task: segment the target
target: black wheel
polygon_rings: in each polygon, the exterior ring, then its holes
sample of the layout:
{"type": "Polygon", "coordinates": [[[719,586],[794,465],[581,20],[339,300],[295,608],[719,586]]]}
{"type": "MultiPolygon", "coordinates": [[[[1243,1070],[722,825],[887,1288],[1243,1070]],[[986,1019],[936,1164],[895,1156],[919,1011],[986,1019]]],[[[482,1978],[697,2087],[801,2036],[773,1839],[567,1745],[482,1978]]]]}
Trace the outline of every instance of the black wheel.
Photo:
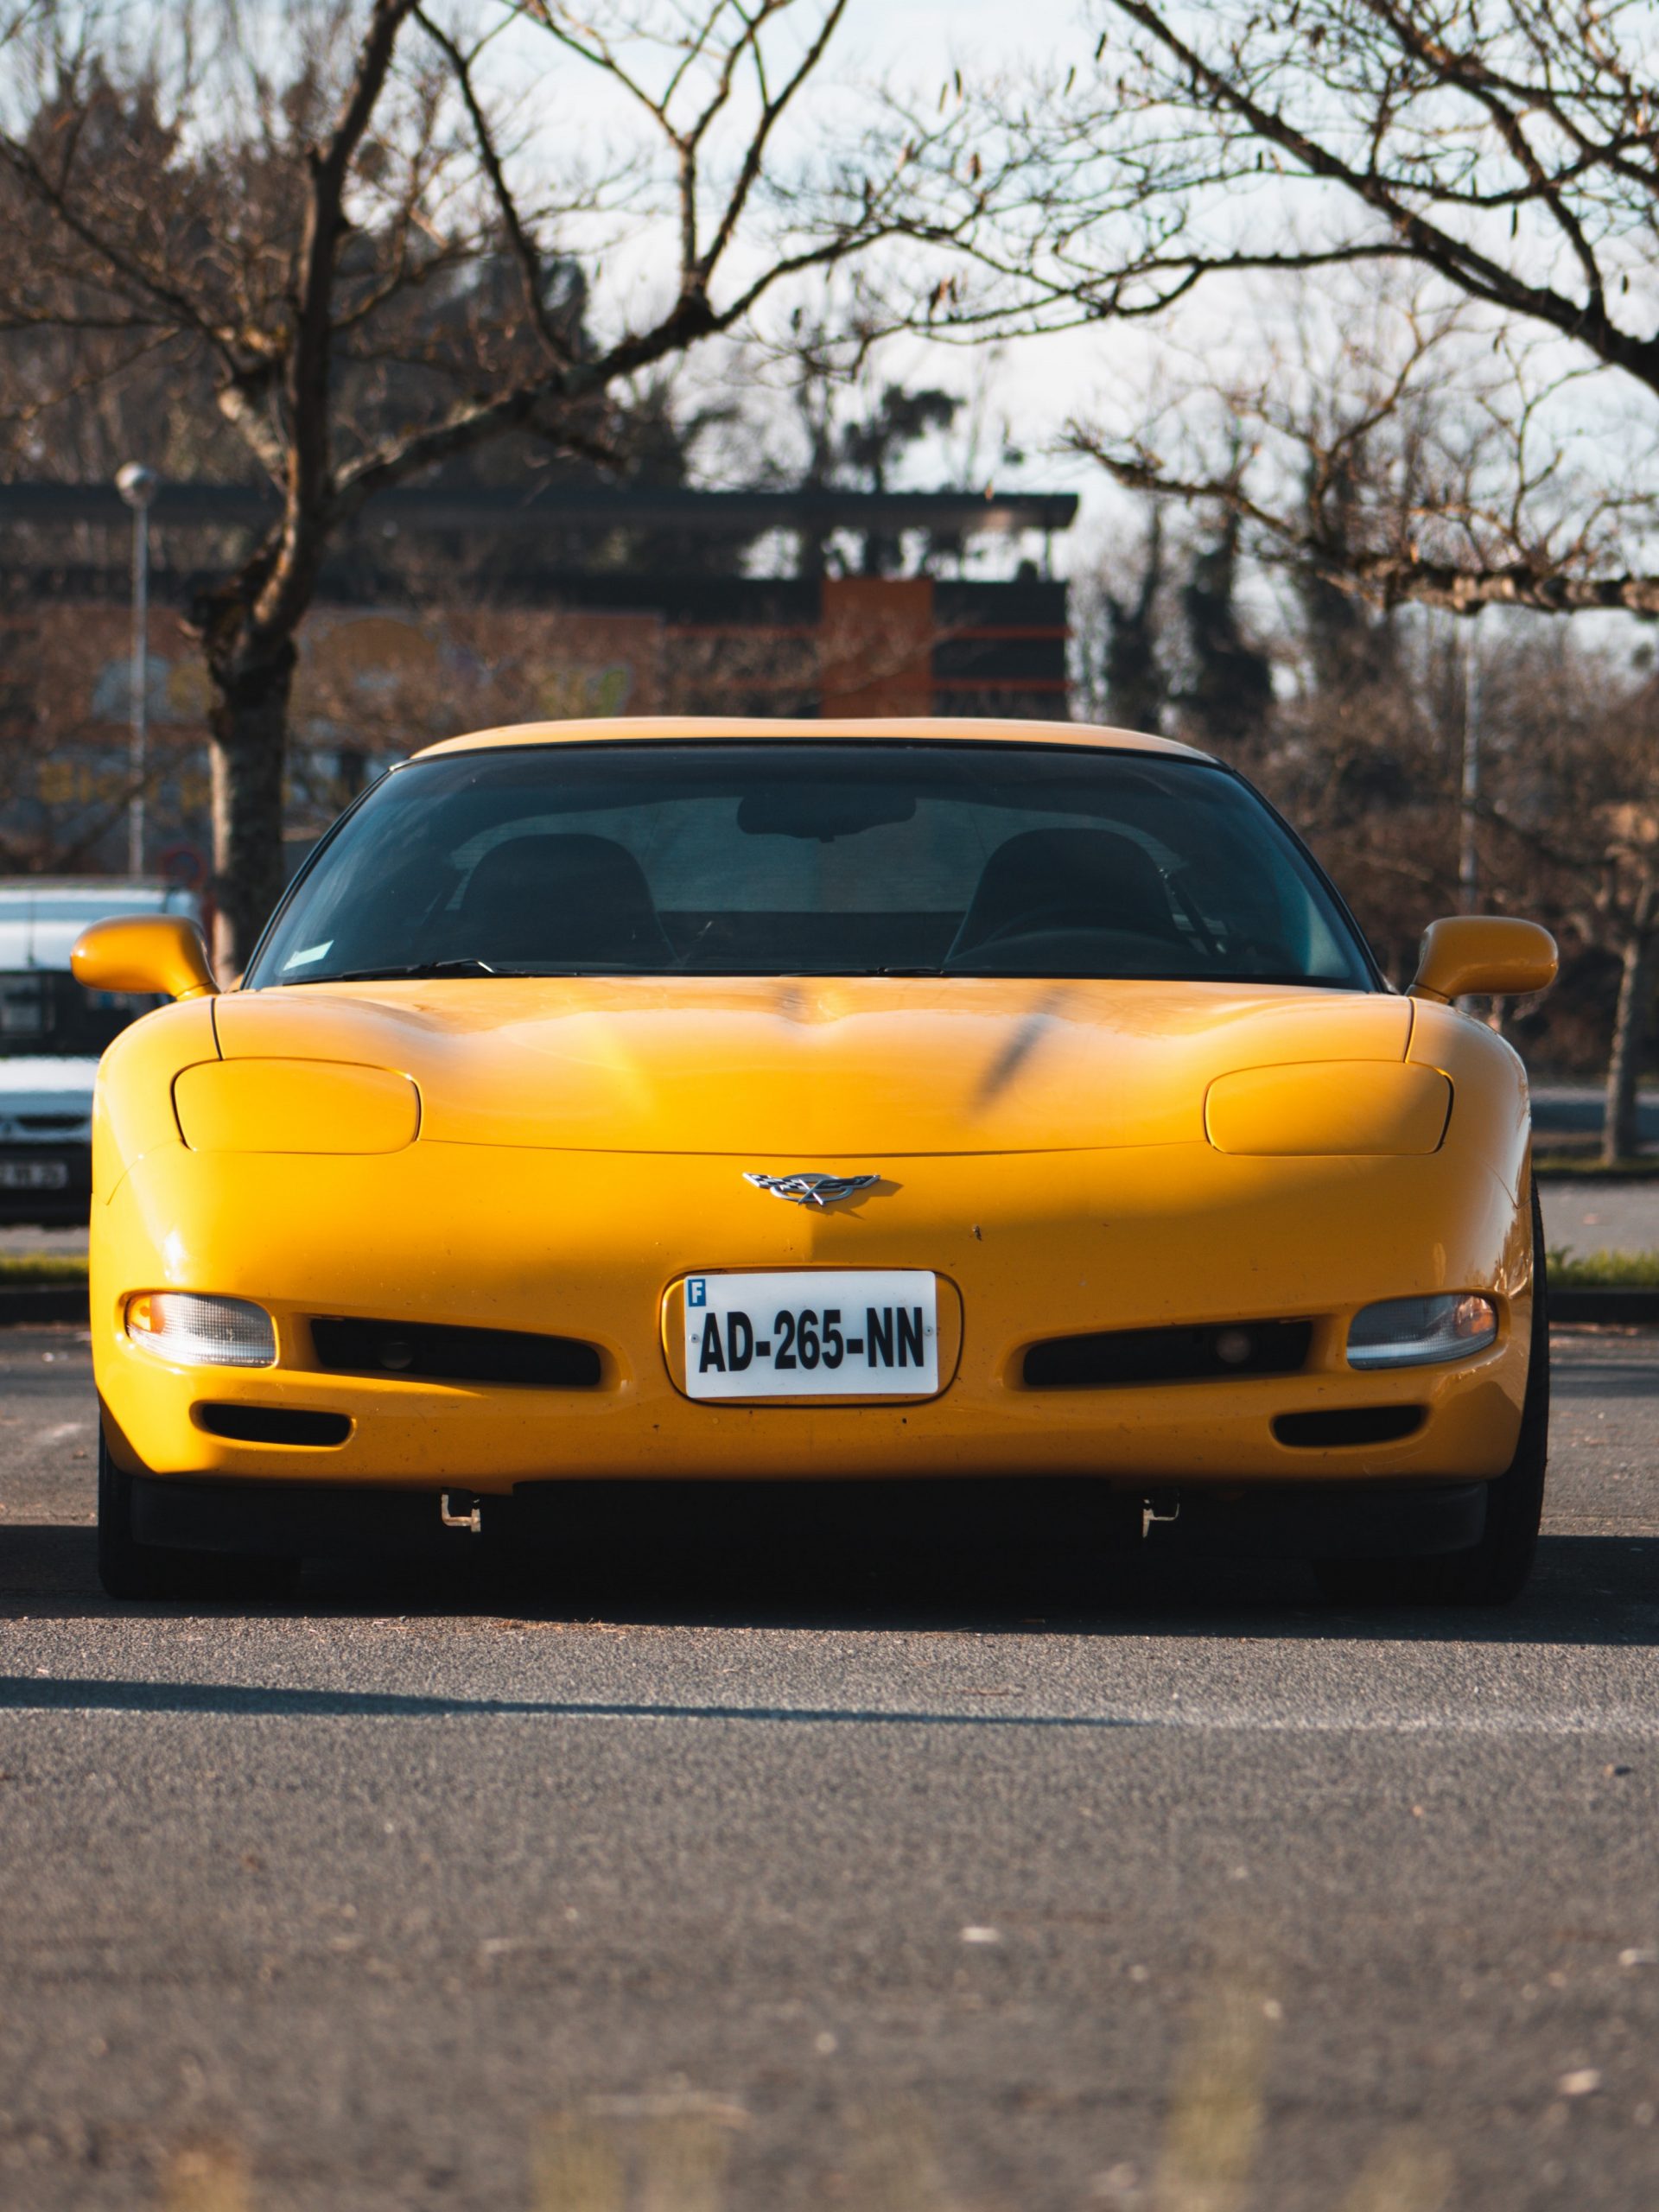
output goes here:
{"type": "Polygon", "coordinates": [[[1544,1236],[1541,1207],[1535,1181],[1531,1196],[1533,1296],[1529,1373],[1520,1432],[1514,1457],[1508,1469],[1488,1484],[1486,1523],[1480,1542],[1468,1550],[1426,1558],[1319,1561],[1316,1571],[1326,1594],[1339,1602],[1366,1605],[1469,1605],[1494,1606],[1511,1603],[1525,1586],[1533,1564],[1541,1518],[1547,1469],[1549,1406],[1549,1349],[1544,1236]]]}
{"type": "Polygon", "coordinates": [[[297,1561],[160,1547],[137,1541],[132,1534],[132,1478],[115,1464],[100,1432],[98,1486],[97,1564],[99,1581],[109,1597],[129,1600],[251,1600],[279,1599],[290,1593],[297,1576],[297,1561]]]}

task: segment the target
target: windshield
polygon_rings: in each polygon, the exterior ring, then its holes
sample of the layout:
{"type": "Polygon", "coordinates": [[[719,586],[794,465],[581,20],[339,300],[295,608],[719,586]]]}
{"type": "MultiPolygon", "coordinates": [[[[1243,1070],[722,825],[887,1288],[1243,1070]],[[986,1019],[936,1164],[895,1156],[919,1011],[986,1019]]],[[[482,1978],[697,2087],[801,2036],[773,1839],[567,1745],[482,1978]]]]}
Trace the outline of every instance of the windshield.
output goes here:
{"type": "Polygon", "coordinates": [[[444,755],[393,772],[346,819],[296,885],[247,975],[249,988],[404,974],[920,974],[1274,981],[1368,989],[1373,982],[1356,934],[1313,867],[1249,786],[1217,766],[1100,748],[1032,744],[738,741],[518,747],[444,755]]]}
{"type": "Polygon", "coordinates": [[[0,1058],[35,1057],[98,1057],[124,1028],[143,1014],[165,1002],[156,996],[87,990],[66,971],[43,969],[0,972],[0,1058]]]}

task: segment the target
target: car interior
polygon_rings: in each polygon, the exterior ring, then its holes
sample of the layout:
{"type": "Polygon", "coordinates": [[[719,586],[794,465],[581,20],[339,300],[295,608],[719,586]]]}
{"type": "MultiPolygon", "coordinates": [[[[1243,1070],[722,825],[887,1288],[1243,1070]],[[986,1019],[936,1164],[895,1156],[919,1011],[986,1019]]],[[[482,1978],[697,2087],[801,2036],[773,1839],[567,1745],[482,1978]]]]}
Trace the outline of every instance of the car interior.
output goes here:
{"type": "Polygon", "coordinates": [[[686,760],[683,748],[593,748],[606,758],[461,759],[391,776],[297,887],[291,917],[280,918],[254,982],[322,982],[440,973],[912,974],[1093,978],[1249,978],[1367,988],[1365,971],[1303,864],[1260,802],[1219,774],[1132,761],[966,755],[917,760],[896,745],[887,760],[829,746],[756,759],[737,746],[686,760]],[[372,830],[377,808],[402,834],[372,830]]]}
{"type": "MultiPolygon", "coordinates": [[[[593,835],[531,833],[492,846],[476,862],[445,915],[447,939],[489,947],[488,961],[505,967],[710,969],[823,963],[827,941],[850,965],[990,974],[1027,972],[1034,958],[1050,973],[1158,972],[1198,950],[1213,959],[1220,950],[1194,912],[1177,913],[1169,883],[1144,846],[1111,830],[1067,826],[1020,831],[991,851],[965,912],[894,911],[658,910],[642,866],[619,840],[593,835]]],[[[1257,945],[1257,952],[1285,965],[1285,950],[1257,945]]]]}

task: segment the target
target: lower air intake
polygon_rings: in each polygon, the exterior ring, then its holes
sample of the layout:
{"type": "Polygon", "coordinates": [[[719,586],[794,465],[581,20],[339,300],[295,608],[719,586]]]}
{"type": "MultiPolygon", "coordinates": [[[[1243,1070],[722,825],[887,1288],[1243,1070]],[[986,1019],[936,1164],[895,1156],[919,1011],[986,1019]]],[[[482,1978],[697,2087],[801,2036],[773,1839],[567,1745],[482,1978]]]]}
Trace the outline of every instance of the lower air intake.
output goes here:
{"type": "Polygon", "coordinates": [[[1313,1325],[1304,1319],[1099,1332],[1047,1339],[1028,1347],[1023,1363],[1023,1382],[1031,1389],[1084,1389],[1205,1381],[1244,1376],[1279,1376],[1299,1372],[1307,1364],[1313,1325]]]}
{"type": "Polygon", "coordinates": [[[470,1382],[563,1389],[595,1389],[602,1379],[600,1355],[594,1345],[564,1337],[458,1326],[316,1317],[310,1325],[317,1363],[329,1371],[361,1376],[394,1375],[452,1382],[470,1382]]]}
{"type": "Polygon", "coordinates": [[[257,1444],[324,1447],[342,1444],[351,1433],[352,1423],[346,1416],[332,1413],[224,1402],[207,1402],[196,1404],[192,1410],[196,1424],[209,1433],[232,1440],[257,1444]]]}
{"type": "Polygon", "coordinates": [[[1414,1433],[1421,1425],[1426,1413],[1421,1406],[1408,1405],[1312,1411],[1280,1415],[1272,1423],[1273,1434],[1281,1444],[1300,1448],[1325,1448],[1377,1445],[1397,1441],[1414,1433]]]}

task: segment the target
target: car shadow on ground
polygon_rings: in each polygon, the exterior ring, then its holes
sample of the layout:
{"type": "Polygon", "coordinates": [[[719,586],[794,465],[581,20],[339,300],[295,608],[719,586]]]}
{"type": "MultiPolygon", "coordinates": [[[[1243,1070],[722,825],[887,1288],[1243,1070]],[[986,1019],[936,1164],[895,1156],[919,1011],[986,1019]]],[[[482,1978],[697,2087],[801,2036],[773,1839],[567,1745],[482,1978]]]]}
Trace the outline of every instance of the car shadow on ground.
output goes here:
{"type": "Polygon", "coordinates": [[[1323,1599],[1309,1569],[1295,1561],[1218,1561],[1117,1554],[1089,1562],[1039,1549],[994,1560],[893,1552],[764,1554],[725,1539],[656,1554],[642,1541],[621,1557],[588,1560],[463,1558],[452,1568],[320,1563],[308,1566],[291,1603],[133,1606],[105,1599],[96,1583],[93,1531],[79,1525],[0,1523],[0,1621],[94,1620],[175,1613],[253,1618],[469,1618],[635,1626],[1039,1634],[1367,1643],[1377,1640],[1580,1646],[1659,1644],[1659,1536],[1565,1534],[1545,1536],[1529,1589],[1515,1605],[1494,1610],[1339,1606],[1323,1599]]]}

